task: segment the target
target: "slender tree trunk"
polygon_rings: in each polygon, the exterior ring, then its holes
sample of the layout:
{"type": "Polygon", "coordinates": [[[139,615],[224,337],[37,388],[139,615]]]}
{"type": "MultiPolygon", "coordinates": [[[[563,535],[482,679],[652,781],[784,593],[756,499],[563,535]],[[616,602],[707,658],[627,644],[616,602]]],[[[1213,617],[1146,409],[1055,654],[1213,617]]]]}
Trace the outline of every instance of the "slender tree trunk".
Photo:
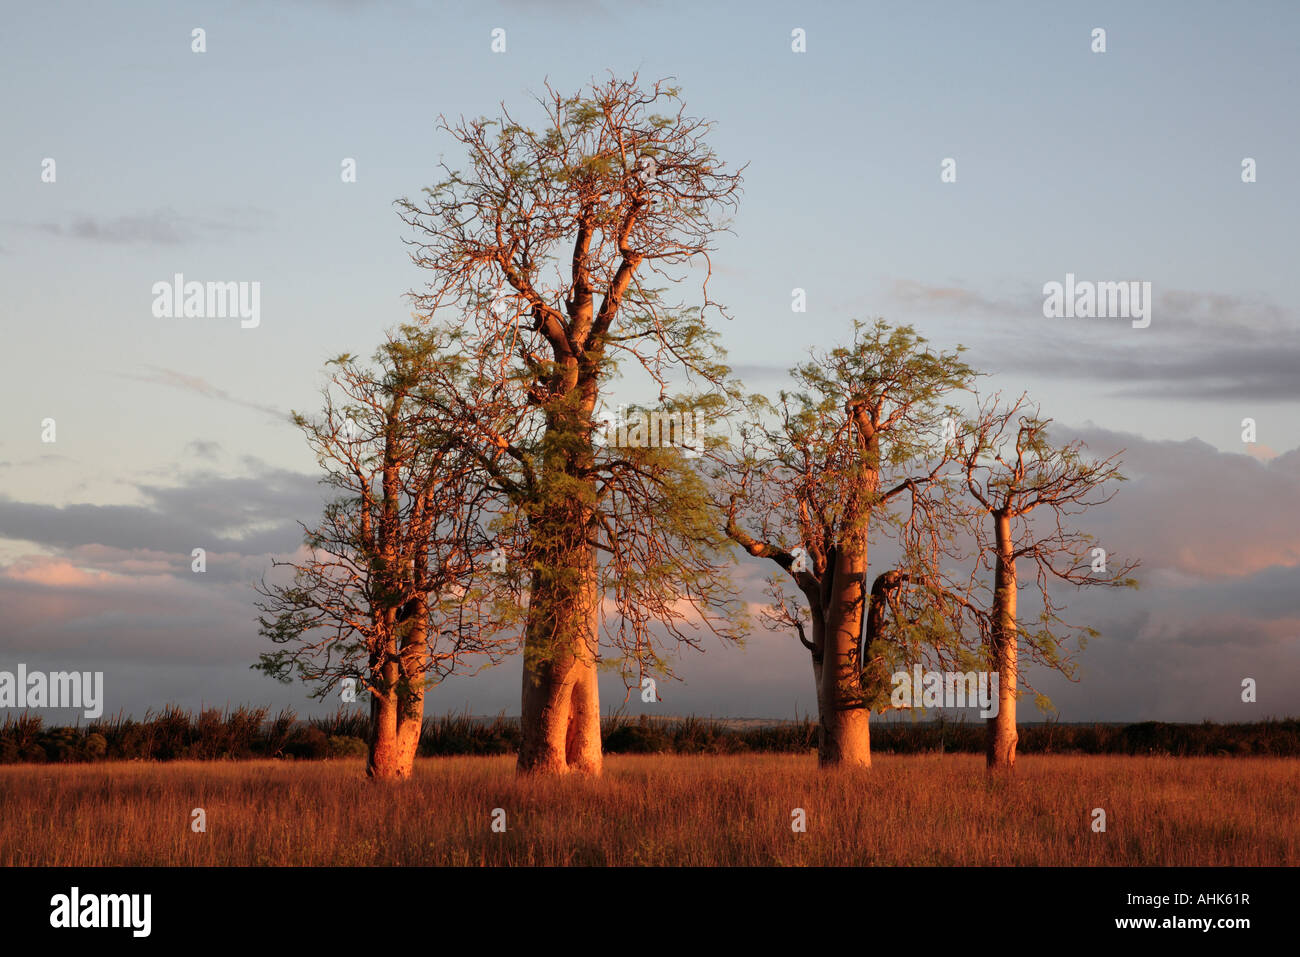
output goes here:
{"type": "MultiPolygon", "coordinates": [[[[819,734],[825,720],[823,702],[823,667],[825,643],[825,618],[826,596],[830,591],[825,582],[821,581],[814,587],[802,587],[807,602],[812,630],[812,642],[806,641],[802,629],[799,634],[802,644],[809,650],[813,673],[816,696],[819,734]]],[[[823,577],[829,579],[829,572],[823,577]]]]}
{"type": "MultiPolygon", "coordinates": [[[[399,621],[399,608],[385,607],[382,619],[385,637],[371,655],[370,669],[377,688],[372,694],[367,776],[379,780],[399,780],[411,777],[422,723],[424,702],[424,662],[427,646],[427,605],[423,597],[413,601],[409,614],[399,621]]],[[[379,557],[386,574],[384,582],[391,589],[397,580],[403,580],[411,570],[399,567],[401,528],[401,486],[402,458],[399,446],[399,426],[404,394],[395,394],[387,412],[382,480],[383,510],[377,531],[379,557]]],[[[423,561],[417,560],[413,569],[418,577],[424,573],[423,561]]]]}
{"type": "Polygon", "coordinates": [[[824,702],[823,675],[823,659],[818,654],[811,653],[816,693],[819,728],[823,727],[826,721],[824,702]]]}
{"type": "Polygon", "coordinates": [[[989,768],[1014,769],[1018,739],[1016,716],[1018,673],[1017,648],[1017,582],[1010,526],[1010,515],[995,512],[997,558],[995,575],[994,618],[992,633],[992,665],[999,677],[998,713],[987,720],[987,744],[986,763],[989,768]]]}
{"type": "Polygon", "coordinates": [[[812,609],[811,613],[813,636],[813,647],[810,651],[811,664],[814,675],[814,685],[816,693],[818,724],[819,729],[825,726],[826,717],[824,704],[823,671],[825,636],[824,617],[820,609],[812,609]]]}
{"type": "Polygon", "coordinates": [[[822,715],[819,755],[819,764],[823,766],[870,766],[869,711],[862,691],[860,646],[863,600],[863,578],[866,566],[865,547],[859,552],[855,549],[841,547],[837,552],[830,591],[821,677],[822,687],[821,703],[822,715]]]}

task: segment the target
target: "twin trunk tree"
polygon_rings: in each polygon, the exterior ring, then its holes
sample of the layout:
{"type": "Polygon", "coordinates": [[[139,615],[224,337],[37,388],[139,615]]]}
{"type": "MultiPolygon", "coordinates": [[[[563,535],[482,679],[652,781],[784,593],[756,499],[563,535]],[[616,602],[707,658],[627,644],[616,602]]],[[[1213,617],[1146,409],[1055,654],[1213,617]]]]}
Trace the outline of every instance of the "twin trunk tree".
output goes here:
{"type": "MultiPolygon", "coordinates": [[[[734,204],[740,183],[704,143],[709,124],[686,115],[673,88],[662,81],[643,88],[635,77],[594,84],[580,96],[564,97],[547,87],[539,129],[525,127],[502,108],[502,118],[442,124],[469,156],[466,171],[451,171],[419,201],[401,200],[402,218],[417,231],[412,260],[429,272],[428,286],[414,297],[424,321],[456,323],[480,381],[511,394],[516,408],[532,416],[514,434],[490,434],[478,426],[477,396],[458,392],[442,400],[464,418],[461,446],[491,472],[494,491],[523,531],[518,555],[529,577],[522,697],[523,734],[518,767],[523,772],[601,771],[598,671],[603,636],[625,672],[664,668],[650,625],[657,623],[673,637],[686,618],[704,620],[728,601],[714,536],[697,534],[707,497],[678,450],[601,448],[594,440],[598,408],[622,361],[631,361],[655,383],[664,401],[670,374],[688,371],[716,392],[726,374],[698,309],[667,301],[655,282],[679,283],[675,270],[706,268],[720,213],[734,204]],[[614,611],[606,616],[604,605],[612,589],[614,611]]],[[[707,394],[674,399],[679,410],[717,407],[707,394]]]]}
{"type": "Polygon", "coordinates": [[[739,464],[720,473],[732,490],[725,505],[727,534],[754,556],[770,559],[792,577],[805,598],[813,636],[808,640],[801,617],[778,598],[776,616],[795,624],[812,657],[820,717],[819,756],[821,765],[870,765],[869,714],[881,697],[888,674],[880,648],[890,621],[902,632],[919,621],[890,619],[886,611],[913,582],[936,577],[913,572],[938,557],[912,550],[901,564],[868,579],[871,534],[893,525],[895,504],[912,502],[908,518],[917,513],[919,489],[937,480],[948,460],[942,449],[945,423],[953,421],[954,410],[942,404],[949,394],[967,388],[974,374],[957,353],[934,352],[909,327],[893,328],[880,321],[872,326],[856,323],[853,342],[791,371],[802,391],[782,395],[774,424],[755,423],[746,430],[739,464]]]}
{"type": "Polygon", "coordinates": [[[444,378],[454,374],[437,339],[408,329],[409,337],[392,336],[368,368],[347,355],[337,359],[321,417],[294,416],[326,472],[325,485],[343,494],[328,503],[321,523],[305,530],[306,558],[274,564],[294,569],[292,582],[260,586],[261,633],[282,648],[262,655],[258,668],[286,682],[297,676],[317,686],[315,696],[370,694],[371,722],[367,772],[372,778],[389,779],[409,777],[421,734],[426,690],[472,658],[493,662],[511,649],[512,640],[501,635],[518,603],[505,580],[492,575],[484,558],[494,544],[485,527],[490,518],[475,463],[446,439],[452,424],[436,415],[427,399],[436,368],[444,378]]]}

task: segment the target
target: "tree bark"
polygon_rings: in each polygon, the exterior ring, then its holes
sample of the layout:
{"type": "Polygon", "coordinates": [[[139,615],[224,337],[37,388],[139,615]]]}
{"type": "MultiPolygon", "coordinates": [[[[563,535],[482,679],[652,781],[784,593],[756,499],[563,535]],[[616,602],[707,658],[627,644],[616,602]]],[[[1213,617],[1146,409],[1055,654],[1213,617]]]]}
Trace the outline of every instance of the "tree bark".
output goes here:
{"type": "Polygon", "coordinates": [[[814,622],[814,635],[818,636],[817,649],[810,651],[814,676],[819,724],[819,728],[824,726],[825,716],[823,679],[824,645],[824,628],[819,617],[815,617],[814,622]]]}
{"type": "Polygon", "coordinates": [[[391,662],[381,669],[384,681],[393,683],[385,690],[372,692],[369,748],[366,772],[369,778],[383,780],[400,778],[397,739],[397,709],[395,684],[397,663],[391,662]]]}
{"type": "Polygon", "coordinates": [[[598,614],[595,557],[589,546],[582,546],[583,560],[573,563],[562,576],[543,583],[541,571],[534,574],[525,638],[522,701],[522,738],[517,767],[523,773],[561,774],[573,771],[599,776],[603,768],[596,660],[598,614]]]}
{"type": "MultiPolygon", "coordinates": [[[[424,696],[424,660],[427,649],[427,601],[422,595],[396,607],[384,607],[378,621],[383,637],[371,654],[370,667],[374,688],[371,701],[371,723],[367,770],[368,778],[383,780],[407,779],[411,776],[423,720],[424,696]]],[[[401,414],[405,393],[395,393],[387,410],[382,479],[382,514],[377,531],[380,566],[384,572],[381,582],[386,589],[394,589],[400,581],[408,580],[412,572],[419,579],[425,571],[423,556],[416,559],[411,569],[401,567],[399,559],[402,534],[401,491],[403,462],[400,439],[401,414]]]]}
{"type": "Polygon", "coordinates": [[[869,714],[861,683],[862,665],[860,651],[863,598],[863,579],[866,567],[865,551],[841,547],[837,552],[830,591],[821,676],[822,686],[821,700],[822,724],[819,740],[819,763],[822,767],[870,765],[869,714]]]}
{"type": "Polygon", "coordinates": [[[869,708],[863,685],[862,638],[869,545],[868,537],[873,499],[879,487],[879,437],[874,420],[865,407],[852,404],[846,408],[853,423],[863,462],[856,485],[845,507],[839,540],[834,547],[834,559],[826,605],[825,637],[822,674],[823,720],[819,743],[819,763],[821,767],[870,767],[869,708]]]}
{"type": "MultiPolygon", "coordinates": [[[[394,629],[406,631],[397,656],[390,656],[380,669],[384,690],[371,695],[371,730],[366,775],[376,780],[403,780],[411,777],[422,729],[424,709],[424,658],[427,646],[427,605],[422,599],[415,602],[415,609],[408,625],[394,629]]],[[[396,647],[399,639],[395,636],[389,648],[396,647]]]]}
{"type": "Polygon", "coordinates": [[[1010,526],[1010,515],[1004,511],[994,514],[997,556],[995,575],[994,612],[991,665],[999,676],[998,713],[987,720],[987,741],[986,764],[991,769],[1014,769],[1018,739],[1016,716],[1018,673],[1017,648],[1017,580],[1010,526]]]}

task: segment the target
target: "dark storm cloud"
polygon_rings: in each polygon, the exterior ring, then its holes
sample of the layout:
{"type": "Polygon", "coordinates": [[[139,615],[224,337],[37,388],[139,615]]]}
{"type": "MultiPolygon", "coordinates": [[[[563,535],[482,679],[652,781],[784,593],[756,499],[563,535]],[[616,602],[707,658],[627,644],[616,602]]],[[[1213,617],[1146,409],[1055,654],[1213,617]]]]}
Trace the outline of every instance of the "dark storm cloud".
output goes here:
{"type": "Polygon", "coordinates": [[[943,286],[900,280],[893,284],[890,297],[905,307],[939,317],[980,320],[962,329],[976,366],[995,370],[1047,372],[1056,377],[1101,383],[1113,395],[1180,399],[1281,401],[1300,399],[1300,324],[1293,313],[1265,300],[1207,292],[1153,289],[1154,304],[1150,328],[1134,329],[1126,319],[1044,319],[1041,287],[1026,286],[1001,297],[990,297],[957,284],[943,286]]]}
{"type": "Polygon", "coordinates": [[[188,555],[194,546],[246,556],[290,552],[298,546],[302,535],[294,520],[309,520],[321,510],[322,491],[315,476],[262,467],[254,462],[254,475],[232,478],[209,473],[194,474],[178,486],[138,485],[137,490],[146,499],[143,505],[107,505],[77,504],[61,506],[23,502],[0,496],[0,537],[31,542],[56,550],[96,544],[122,550],[139,550],[188,555]]]}
{"type": "Polygon", "coordinates": [[[1145,570],[1208,579],[1232,579],[1261,572],[1273,566],[1300,565],[1300,494],[1300,450],[1294,450],[1264,462],[1243,453],[1221,452],[1199,440],[1157,441],[1097,428],[1059,429],[1053,431],[1055,440],[1083,439],[1092,454],[1103,457],[1122,451],[1121,470],[1129,479],[1119,485],[1112,503],[1088,512],[1081,523],[1109,549],[1126,556],[1140,557],[1145,570]]]}

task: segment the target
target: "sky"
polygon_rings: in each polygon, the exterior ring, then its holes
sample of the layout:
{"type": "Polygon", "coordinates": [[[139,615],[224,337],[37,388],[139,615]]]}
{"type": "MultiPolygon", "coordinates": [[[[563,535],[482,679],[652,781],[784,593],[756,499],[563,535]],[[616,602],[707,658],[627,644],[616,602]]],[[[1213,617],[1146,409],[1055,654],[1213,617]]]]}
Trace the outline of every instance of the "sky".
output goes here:
{"type": "MultiPolygon", "coordinates": [[[[1030,393],[1061,430],[1103,456],[1122,449],[1128,483],[1086,526],[1116,553],[1141,560],[1140,591],[1070,597],[1070,612],[1102,633],[1080,656],[1079,681],[1034,674],[1065,720],[1246,720],[1300,713],[1300,331],[1293,294],[1300,169],[1300,10],[1290,3],[976,4],[424,3],[300,0],[282,2],[8,5],[0,38],[0,330],[0,668],[104,670],[107,712],[249,703],[314,711],[301,687],[282,686],[248,668],[267,644],[257,636],[251,583],[300,544],[299,526],[321,510],[315,460],[286,415],[316,408],[324,361],[342,352],[368,354],[411,311],[405,294],[420,285],[393,202],[435,181],[439,159],[461,160],[438,118],[529,112],[530,96],[547,82],[567,92],[608,74],[677,78],[691,113],[713,119],[712,148],[744,173],[744,196],[715,256],[711,293],[733,316],[716,322],[731,362],[753,391],[776,391],[791,363],[847,339],[854,318],[912,324],[936,346],[966,345],[988,388],[1030,393]],[[154,316],[154,283],[185,278],[260,283],[260,322],[154,316]],[[1079,280],[1151,282],[1152,322],[1043,316],[1044,285],[1079,280]],[[1241,702],[1242,678],[1259,680],[1258,701],[1241,702]],[[207,549],[207,572],[191,573],[192,548],[207,549]],[[792,313],[792,290],[805,291],[807,312],[792,313]]],[[[816,709],[808,657],[791,635],[758,631],[743,648],[686,652],[656,706],[629,699],[627,711],[785,718],[816,709]]],[[[472,678],[453,678],[429,697],[430,712],[518,713],[519,659],[472,678]]],[[[737,572],[758,602],[766,568],[745,558],[737,572]]],[[[601,685],[606,710],[624,704],[614,676],[601,685]]]]}

